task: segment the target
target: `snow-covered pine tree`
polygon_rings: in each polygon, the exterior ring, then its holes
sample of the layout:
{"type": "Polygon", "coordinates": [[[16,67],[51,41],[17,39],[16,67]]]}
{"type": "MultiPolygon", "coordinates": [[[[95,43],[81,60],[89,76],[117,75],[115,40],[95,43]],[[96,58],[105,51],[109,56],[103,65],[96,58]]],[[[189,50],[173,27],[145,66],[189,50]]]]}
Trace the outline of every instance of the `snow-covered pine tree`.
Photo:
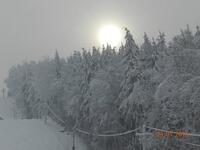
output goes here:
{"type": "Polygon", "coordinates": [[[81,110],[83,114],[83,116],[87,122],[88,123],[92,126],[92,117],[90,105],[90,92],[88,92],[89,87],[90,89],[90,84],[95,75],[95,74],[100,68],[100,53],[98,48],[97,50],[94,46],[93,49],[92,54],[89,52],[85,52],[87,51],[83,50],[83,55],[82,53],[83,59],[83,67],[82,65],[83,71],[83,79],[81,89],[81,110]]]}
{"type": "Polygon", "coordinates": [[[125,55],[125,51],[124,48],[125,50],[123,43],[121,43],[121,47],[120,45],[118,55],[122,57],[125,55]]]}
{"type": "Polygon", "coordinates": [[[169,71],[171,66],[170,66],[172,62],[169,62],[173,60],[170,59],[171,55],[170,57],[170,52],[168,47],[166,43],[165,36],[166,35],[162,32],[159,32],[159,34],[156,40],[156,49],[154,51],[154,57],[156,61],[156,67],[157,71],[161,74],[160,77],[161,77],[158,81],[163,79],[164,77],[165,79],[165,73],[166,75],[167,71],[169,71]]]}
{"type": "Polygon", "coordinates": [[[160,53],[160,54],[163,58],[165,54],[166,56],[167,52],[167,47],[165,37],[165,33],[163,32],[159,32],[159,34],[156,40],[158,42],[156,43],[157,47],[156,45],[158,53],[160,53]]]}
{"type": "Polygon", "coordinates": [[[62,66],[61,62],[60,57],[57,50],[56,50],[54,59],[55,63],[56,73],[56,77],[58,80],[61,76],[61,64],[62,66]]]}
{"type": "MultiPolygon", "coordinates": [[[[126,33],[125,38],[126,41],[125,46],[125,54],[123,60],[122,60],[124,64],[123,67],[127,68],[125,70],[124,78],[121,84],[121,88],[120,93],[118,99],[119,108],[123,115],[122,116],[122,122],[123,126],[127,129],[134,129],[138,127],[139,123],[138,117],[136,111],[134,112],[132,112],[132,110],[136,110],[136,107],[133,108],[134,105],[133,105],[128,102],[132,101],[131,94],[133,91],[135,84],[139,80],[141,75],[141,71],[139,67],[139,48],[136,44],[130,32],[126,27],[125,29],[126,33]]],[[[127,145],[135,143],[134,144],[134,148],[136,149],[140,149],[141,147],[141,145],[139,143],[139,139],[134,135],[131,143],[130,143],[127,145]]]]}
{"type": "Polygon", "coordinates": [[[54,78],[52,82],[52,88],[54,92],[54,93],[51,97],[50,103],[47,105],[50,105],[51,109],[64,120],[65,113],[64,112],[64,96],[63,98],[64,90],[64,84],[62,75],[62,71],[63,63],[64,65],[65,61],[61,60],[59,54],[57,50],[56,50],[54,59],[52,64],[54,68],[54,78]]]}
{"type": "Polygon", "coordinates": [[[152,39],[152,47],[153,51],[152,56],[153,64],[152,68],[153,67],[157,70],[158,70],[158,66],[157,63],[159,56],[159,55],[156,43],[153,37],[152,39]]]}
{"type": "MultiPolygon", "coordinates": [[[[92,64],[92,56],[90,52],[87,52],[84,48],[82,54],[83,59],[82,68],[83,73],[82,77],[81,88],[81,94],[79,104],[80,104],[79,117],[83,119],[78,123],[82,125],[88,127],[88,122],[91,126],[90,114],[88,113],[90,113],[88,105],[88,99],[86,98],[88,93],[89,85],[91,81],[91,79],[93,75],[91,64],[92,64]]],[[[90,129],[90,126],[89,127],[90,129]]]]}
{"type": "Polygon", "coordinates": [[[95,47],[93,47],[92,52],[92,56],[91,60],[92,58],[91,63],[91,68],[93,72],[97,71],[100,67],[100,57],[101,53],[100,55],[100,50],[95,47]]]}
{"type": "Polygon", "coordinates": [[[33,85],[34,80],[33,67],[36,64],[34,63],[29,63],[31,64],[25,63],[23,65],[24,69],[23,74],[23,79],[22,92],[22,96],[23,96],[21,100],[23,101],[23,105],[21,109],[23,114],[25,118],[30,119],[37,118],[39,117],[36,109],[35,108],[36,104],[37,106],[36,92],[33,85]]]}
{"type": "Polygon", "coordinates": [[[154,49],[151,43],[151,42],[148,37],[146,33],[144,33],[144,41],[141,47],[141,53],[140,58],[142,65],[143,68],[150,68],[148,67],[153,68],[155,66],[156,58],[154,55],[154,51],[157,49],[154,49]]]}
{"type": "Polygon", "coordinates": [[[197,49],[200,49],[200,30],[198,25],[196,28],[196,32],[194,36],[194,44],[197,49]]]}
{"type": "Polygon", "coordinates": [[[106,68],[106,66],[112,64],[115,56],[115,50],[109,45],[107,45],[106,48],[103,48],[102,53],[100,59],[101,68],[106,68]]]}
{"type": "Polygon", "coordinates": [[[190,29],[189,25],[188,24],[185,30],[182,30],[181,28],[181,33],[173,38],[173,40],[170,44],[170,47],[176,51],[180,51],[184,49],[191,49],[195,48],[194,41],[194,37],[191,30],[190,29]]]}
{"type": "Polygon", "coordinates": [[[45,121],[48,115],[48,104],[52,103],[52,96],[55,95],[55,92],[53,84],[54,84],[55,75],[55,71],[53,63],[53,60],[49,59],[50,58],[45,58],[44,60],[39,62],[37,65],[34,70],[35,80],[34,84],[33,84],[37,94],[37,98],[39,102],[37,103],[39,103],[37,107],[38,111],[42,117],[45,117],[45,121]]]}
{"type": "Polygon", "coordinates": [[[190,49],[195,48],[193,41],[194,37],[191,30],[190,29],[189,25],[187,25],[187,27],[184,32],[185,33],[182,33],[184,37],[184,43],[185,41],[184,46],[184,48],[186,48],[190,49]]]}
{"type": "Polygon", "coordinates": [[[119,104],[121,102],[129,96],[132,91],[134,84],[139,78],[139,71],[137,74],[138,61],[139,49],[134,40],[130,32],[126,27],[125,29],[126,33],[125,38],[126,42],[124,47],[125,53],[125,54],[122,60],[123,67],[125,68],[125,72],[124,79],[122,82],[121,87],[121,92],[120,92],[118,100],[119,100],[119,104]]]}
{"type": "Polygon", "coordinates": [[[64,87],[63,95],[64,107],[65,112],[66,116],[65,120],[66,120],[65,124],[66,130],[72,130],[75,124],[75,121],[78,120],[78,123],[81,124],[80,106],[81,90],[81,84],[83,80],[83,71],[82,69],[83,59],[80,52],[78,51],[74,51],[73,55],[71,56],[67,59],[67,63],[64,63],[64,65],[62,69],[63,74],[62,75],[64,87]]]}

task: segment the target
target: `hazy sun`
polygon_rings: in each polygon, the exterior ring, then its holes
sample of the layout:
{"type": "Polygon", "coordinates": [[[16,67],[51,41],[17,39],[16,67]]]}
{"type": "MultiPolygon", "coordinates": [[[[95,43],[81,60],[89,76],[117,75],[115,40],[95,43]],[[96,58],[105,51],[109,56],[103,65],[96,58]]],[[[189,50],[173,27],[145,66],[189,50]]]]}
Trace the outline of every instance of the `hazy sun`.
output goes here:
{"type": "Polygon", "coordinates": [[[118,46],[121,42],[122,37],[121,33],[121,29],[118,27],[114,25],[106,25],[100,28],[98,36],[100,44],[103,45],[107,45],[107,43],[112,46],[118,46]]]}

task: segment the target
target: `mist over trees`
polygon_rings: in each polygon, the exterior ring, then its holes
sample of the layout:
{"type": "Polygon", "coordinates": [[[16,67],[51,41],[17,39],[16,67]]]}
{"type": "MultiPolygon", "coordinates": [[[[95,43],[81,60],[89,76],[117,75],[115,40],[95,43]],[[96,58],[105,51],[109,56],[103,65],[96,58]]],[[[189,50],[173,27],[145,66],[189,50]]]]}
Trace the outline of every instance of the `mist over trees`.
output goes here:
{"type": "MultiPolygon", "coordinates": [[[[46,58],[38,62],[26,62],[20,65],[14,66],[10,69],[8,78],[5,81],[9,90],[8,94],[15,99],[16,104],[21,113],[23,118],[33,119],[49,116],[60,124],[60,122],[49,113],[47,107],[50,107],[65,123],[66,130],[72,131],[74,125],[83,130],[93,133],[116,133],[124,131],[131,130],[144,125],[168,130],[200,133],[200,30],[198,26],[194,35],[188,26],[183,30],[167,44],[165,38],[165,33],[159,32],[158,37],[154,39],[149,38],[145,32],[144,36],[144,40],[141,46],[137,45],[130,31],[125,28],[125,42],[119,49],[113,48],[110,45],[104,46],[101,49],[94,47],[89,51],[82,49],[82,51],[76,51],[66,59],[61,58],[56,50],[54,58],[46,58]]],[[[89,137],[86,135],[82,135],[91,146],[92,149],[125,150],[158,150],[162,149],[185,150],[194,149],[194,147],[181,143],[184,141],[195,143],[200,143],[200,138],[196,137],[190,137],[186,139],[168,138],[156,139],[154,134],[141,137],[133,134],[117,137],[89,137]]]]}

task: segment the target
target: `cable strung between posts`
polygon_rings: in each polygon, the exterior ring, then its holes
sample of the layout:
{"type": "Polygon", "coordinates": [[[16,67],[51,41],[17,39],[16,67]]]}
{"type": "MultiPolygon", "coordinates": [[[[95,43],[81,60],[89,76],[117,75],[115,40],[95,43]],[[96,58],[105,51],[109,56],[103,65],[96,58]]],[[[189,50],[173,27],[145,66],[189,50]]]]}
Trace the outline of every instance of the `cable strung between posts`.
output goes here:
{"type": "Polygon", "coordinates": [[[76,131],[77,131],[84,134],[89,135],[93,135],[99,137],[110,137],[121,136],[133,133],[134,132],[135,132],[141,128],[136,128],[136,129],[123,132],[119,133],[111,134],[92,134],[86,131],[80,130],[81,129],[76,129],[76,131]]]}
{"type": "Polygon", "coordinates": [[[181,142],[187,145],[195,146],[196,147],[200,147],[200,145],[187,142],[181,142]]]}
{"type": "MultiPolygon", "coordinates": [[[[92,135],[100,137],[109,137],[120,136],[130,134],[134,132],[135,132],[141,128],[136,128],[136,129],[123,132],[119,133],[111,134],[92,134],[86,131],[76,128],[75,130],[81,133],[88,135],[92,135]]],[[[54,117],[62,123],[65,124],[65,123],[62,119],[58,117],[54,111],[48,106],[49,111],[54,115],[54,117]]]]}
{"type": "Polygon", "coordinates": [[[48,106],[49,111],[53,114],[55,118],[61,122],[63,124],[65,124],[65,121],[64,121],[55,114],[57,113],[53,113],[55,112],[48,106]]]}
{"type": "MultiPolygon", "coordinates": [[[[76,132],[77,131],[84,134],[88,135],[92,135],[100,137],[110,137],[121,136],[133,133],[140,129],[140,128],[141,127],[137,128],[136,129],[123,132],[119,133],[111,134],[92,134],[86,131],[79,129],[76,128],[76,132]]],[[[65,121],[64,121],[56,115],[56,113],[48,106],[49,111],[53,114],[55,118],[59,120],[61,123],[65,124],[65,121]]],[[[148,126],[144,126],[147,128],[159,131],[168,132],[170,131],[162,129],[161,129],[148,126]]],[[[180,141],[183,142],[185,144],[197,147],[200,147],[200,145],[187,142],[180,141]]],[[[200,137],[200,134],[196,134],[188,133],[186,134],[190,136],[200,137]]],[[[169,132],[177,134],[176,133],[178,132],[171,131],[169,132]]],[[[141,134],[142,136],[145,135],[144,136],[147,134],[141,134]]]]}

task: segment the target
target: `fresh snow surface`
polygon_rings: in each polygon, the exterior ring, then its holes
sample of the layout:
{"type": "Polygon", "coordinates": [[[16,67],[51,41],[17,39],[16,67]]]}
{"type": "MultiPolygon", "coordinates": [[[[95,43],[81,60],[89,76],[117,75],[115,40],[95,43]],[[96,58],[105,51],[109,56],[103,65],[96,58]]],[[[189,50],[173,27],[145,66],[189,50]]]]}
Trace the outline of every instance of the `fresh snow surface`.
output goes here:
{"type": "MultiPolygon", "coordinates": [[[[0,121],[0,150],[71,150],[72,148],[72,136],[73,135],[65,133],[59,131],[64,130],[54,122],[52,120],[48,119],[47,124],[44,123],[44,120],[30,119],[32,120],[24,119],[13,119],[18,117],[15,115],[17,114],[16,107],[14,107],[13,100],[9,98],[5,99],[0,98],[0,117],[4,119],[0,121]]],[[[82,140],[76,136],[75,140],[75,144],[76,150],[87,150],[86,146],[82,140]]]]}
{"type": "MultiPolygon", "coordinates": [[[[71,150],[72,148],[72,137],[70,134],[68,135],[64,133],[59,132],[60,128],[54,123],[52,121],[48,121],[46,125],[43,120],[0,120],[0,149],[5,150],[71,150]]],[[[76,150],[85,150],[87,149],[85,145],[83,144],[79,138],[76,138],[76,150]]]]}
{"type": "Polygon", "coordinates": [[[13,101],[11,98],[5,98],[7,99],[0,98],[0,117],[4,119],[9,119],[13,118],[16,114],[15,108],[16,109],[14,106],[13,101]]]}

